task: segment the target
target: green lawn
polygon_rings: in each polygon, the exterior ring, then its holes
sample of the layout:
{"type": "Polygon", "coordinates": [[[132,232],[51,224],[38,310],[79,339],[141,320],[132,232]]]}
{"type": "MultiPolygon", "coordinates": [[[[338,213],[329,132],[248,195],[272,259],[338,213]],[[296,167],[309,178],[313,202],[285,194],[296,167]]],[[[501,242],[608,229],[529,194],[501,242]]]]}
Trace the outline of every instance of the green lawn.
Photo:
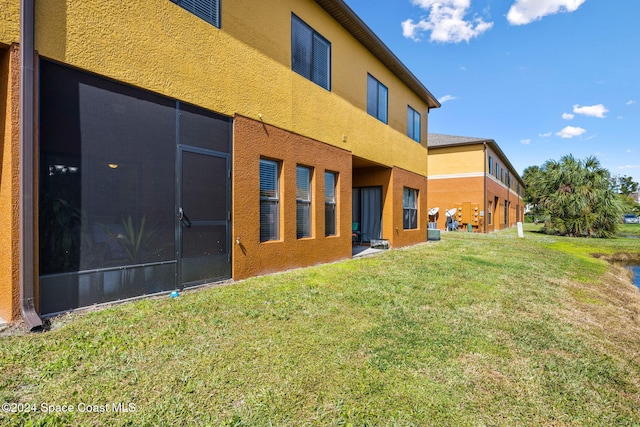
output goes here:
{"type": "Polygon", "coordinates": [[[640,236],[640,224],[624,224],[620,226],[620,233],[626,235],[631,235],[640,236]]]}
{"type": "Polygon", "coordinates": [[[640,292],[629,283],[626,272],[590,255],[631,253],[640,258],[640,242],[636,239],[588,240],[545,236],[529,224],[523,240],[512,230],[492,234],[444,233],[442,240],[365,258],[257,278],[230,285],[183,293],[178,299],[151,299],[55,318],[50,332],[0,338],[0,402],[35,404],[36,412],[0,413],[0,425],[56,425],[371,426],[640,426],[640,292]],[[113,411],[118,403],[135,411],[113,411]],[[61,412],[68,403],[74,412],[61,412]]]}

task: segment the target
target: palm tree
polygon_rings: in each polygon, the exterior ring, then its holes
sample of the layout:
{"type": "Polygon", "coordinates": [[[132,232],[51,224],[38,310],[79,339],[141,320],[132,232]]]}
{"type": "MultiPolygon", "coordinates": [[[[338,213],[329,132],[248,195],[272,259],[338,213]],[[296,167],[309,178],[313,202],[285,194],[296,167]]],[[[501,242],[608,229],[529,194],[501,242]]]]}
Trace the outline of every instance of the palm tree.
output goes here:
{"type": "Polygon", "coordinates": [[[596,237],[607,238],[615,236],[622,212],[620,202],[611,184],[609,171],[601,166],[597,158],[591,156],[583,161],[575,159],[572,155],[563,156],[560,161],[548,160],[540,169],[540,173],[535,175],[533,180],[538,193],[539,206],[545,211],[545,225],[543,230],[547,233],[579,237],[596,237]]]}

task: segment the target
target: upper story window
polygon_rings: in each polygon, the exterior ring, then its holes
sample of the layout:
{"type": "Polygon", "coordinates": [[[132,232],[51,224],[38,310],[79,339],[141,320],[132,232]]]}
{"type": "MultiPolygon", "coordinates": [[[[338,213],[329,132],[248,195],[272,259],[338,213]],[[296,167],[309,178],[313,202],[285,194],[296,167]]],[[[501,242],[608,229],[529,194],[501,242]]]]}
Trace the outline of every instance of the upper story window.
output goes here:
{"type": "Polygon", "coordinates": [[[367,87],[367,112],[386,124],[388,121],[388,88],[385,86],[372,76],[368,74],[367,87]]]}
{"type": "Polygon", "coordinates": [[[170,0],[174,3],[220,29],[220,0],[170,0]]]}
{"type": "Polygon", "coordinates": [[[292,69],[296,72],[329,91],[331,82],[330,70],[331,44],[323,37],[296,16],[292,15],[291,33],[292,43],[292,69]]]}
{"type": "Polygon", "coordinates": [[[489,175],[493,175],[493,160],[492,156],[489,156],[488,159],[488,171],[489,175]]]}
{"type": "Polygon", "coordinates": [[[408,109],[408,136],[417,142],[420,142],[421,138],[421,115],[415,110],[409,106],[408,109]]]}

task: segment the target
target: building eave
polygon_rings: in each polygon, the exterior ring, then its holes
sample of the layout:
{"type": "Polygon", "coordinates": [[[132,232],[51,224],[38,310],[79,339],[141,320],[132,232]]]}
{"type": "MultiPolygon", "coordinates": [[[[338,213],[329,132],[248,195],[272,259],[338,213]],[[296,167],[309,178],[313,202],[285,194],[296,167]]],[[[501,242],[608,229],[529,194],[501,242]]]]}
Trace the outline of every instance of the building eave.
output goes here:
{"type": "Polygon", "coordinates": [[[443,148],[458,146],[471,146],[484,144],[491,147],[493,151],[497,153],[501,160],[511,172],[514,177],[524,186],[524,182],[507,157],[495,140],[489,139],[466,137],[459,137],[450,135],[430,134],[428,136],[428,142],[432,136],[436,136],[448,138],[451,138],[453,142],[449,143],[440,143],[437,145],[428,145],[428,150],[431,151],[443,148]]]}
{"type": "Polygon", "coordinates": [[[438,108],[442,105],[438,101],[422,83],[395,55],[365,23],[355,13],[343,0],[315,0],[326,12],[342,26],[359,42],[366,48],[404,83],[414,92],[427,104],[429,109],[438,108]]]}

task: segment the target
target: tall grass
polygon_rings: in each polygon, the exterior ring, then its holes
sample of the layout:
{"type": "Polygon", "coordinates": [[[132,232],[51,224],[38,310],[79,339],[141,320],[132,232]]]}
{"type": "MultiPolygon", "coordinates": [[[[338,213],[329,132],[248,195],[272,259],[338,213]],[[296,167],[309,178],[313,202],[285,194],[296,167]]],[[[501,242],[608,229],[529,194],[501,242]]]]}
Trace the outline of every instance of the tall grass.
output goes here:
{"type": "Polygon", "coordinates": [[[640,296],[621,271],[588,254],[640,250],[623,239],[589,241],[548,236],[530,231],[520,240],[512,230],[488,235],[445,233],[442,240],[368,257],[257,278],[227,286],[183,293],[178,299],[152,299],[56,318],[49,332],[0,339],[0,402],[36,403],[37,413],[0,413],[1,425],[132,425],[309,426],[313,425],[396,426],[640,425],[640,296]],[[75,412],[42,412],[42,405],[71,405],[75,412]],[[88,404],[111,408],[103,412],[78,412],[88,404]],[[119,402],[134,410],[130,412],[113,412],[113,403],[119,402]]]}

